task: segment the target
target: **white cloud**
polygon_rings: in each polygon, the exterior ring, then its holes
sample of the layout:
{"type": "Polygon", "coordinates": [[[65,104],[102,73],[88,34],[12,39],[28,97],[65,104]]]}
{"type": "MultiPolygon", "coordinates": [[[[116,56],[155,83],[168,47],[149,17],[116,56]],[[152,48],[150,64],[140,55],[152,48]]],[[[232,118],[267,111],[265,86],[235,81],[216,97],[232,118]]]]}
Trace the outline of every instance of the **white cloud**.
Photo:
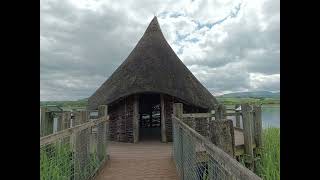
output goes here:
{"type": "Polygon", "coordinates": [[[275,89],[280,90],[280,74],[266,75],[259,73],[250,73],[250,83],[251,87],[255,90],[264,90],[275,91],[275,89]]]}
{"type": "Polygon", "coordinates": [[[279,1],[273,0],[256,1],[252,0],[217,0],[213,1],[207,0],[156,0],[122,1],[54,0],[56,1],[40,0],[40,79],[40,99],[45,100],[56,100],[84,98],[90,96],[111,74],[124,60],[141,37],[151,19],[156,14],[164,35],[171,46],[180,58],[203,84],[214,94],[246,90],[254,90],[261,89],[275,91],[280,90],[280,18],[279,1]]]}

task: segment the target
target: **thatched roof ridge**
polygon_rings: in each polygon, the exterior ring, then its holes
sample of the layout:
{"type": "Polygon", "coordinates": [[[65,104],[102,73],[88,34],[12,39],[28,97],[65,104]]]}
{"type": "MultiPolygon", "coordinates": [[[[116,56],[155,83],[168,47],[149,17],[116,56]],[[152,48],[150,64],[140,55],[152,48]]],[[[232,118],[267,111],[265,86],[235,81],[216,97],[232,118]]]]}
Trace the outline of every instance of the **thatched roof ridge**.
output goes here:
{"type": "Polygon", "coordinates": [[[174,96],[196,106],[204,108],[211,108],[218,102],[213,96],[196,78],[177,56],[165,39],[162,33],[156,17],[154,17],[145,32],[143,36],[139,41],[136,46],[123,63],[115,71],[88,100],[88,109],[97,109],[97,106],[104,104],[108,104],[122,97],[137,93],[150,92],[162,93],[174,96]]]}

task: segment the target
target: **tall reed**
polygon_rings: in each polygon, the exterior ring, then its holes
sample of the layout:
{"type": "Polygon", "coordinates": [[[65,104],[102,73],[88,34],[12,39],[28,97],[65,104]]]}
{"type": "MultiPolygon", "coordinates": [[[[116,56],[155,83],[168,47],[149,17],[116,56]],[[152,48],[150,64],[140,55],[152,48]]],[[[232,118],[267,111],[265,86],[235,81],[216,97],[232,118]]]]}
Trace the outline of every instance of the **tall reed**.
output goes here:
{"type": "Polygon", "coordinates": [[[263,147],[261,151],[260,159],[256,163],[256,174],[260,176],[262,178],[266,180],[279,180],[280,178],[280,128],[273,127],[269,127],[263,130],[263,147]]]}

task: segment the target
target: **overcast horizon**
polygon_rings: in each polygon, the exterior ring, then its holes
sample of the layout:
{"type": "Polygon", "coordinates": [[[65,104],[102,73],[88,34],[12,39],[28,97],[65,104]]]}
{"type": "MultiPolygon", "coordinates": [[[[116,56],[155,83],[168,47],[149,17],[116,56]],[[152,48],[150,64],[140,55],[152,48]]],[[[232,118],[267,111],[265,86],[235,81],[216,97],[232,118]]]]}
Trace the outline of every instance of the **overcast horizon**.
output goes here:
{"type": "Polygon", "coordinates": [[[276,92],[280,91],[280,0],[266,0],[262,1],[248,0],[233,1],[223,0],[180,0],[176,1],[162,0],[138,0],[115,1],[57,0],[53,1],[40,0],[40,101],[65,100],[76,100],[86,98],[92,95],[126,58],[138,42],[152,19],[156,15],[162,31],[166,39],[177,55],[202,84],[214,95],[236,92],[249,91],[269,91],[276,92]]]}

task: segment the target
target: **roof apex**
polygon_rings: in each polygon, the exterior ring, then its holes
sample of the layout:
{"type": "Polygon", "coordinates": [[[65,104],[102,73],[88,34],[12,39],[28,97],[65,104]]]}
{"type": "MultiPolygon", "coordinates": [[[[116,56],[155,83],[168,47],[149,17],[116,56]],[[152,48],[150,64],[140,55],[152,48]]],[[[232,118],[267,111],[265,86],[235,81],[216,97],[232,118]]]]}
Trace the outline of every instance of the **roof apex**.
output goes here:
{"type": "Polygon", "coordinates": [[[142,37],[129,55],[110,77],[104,82],[88,100],[88,109],[95,109],[102,104],[109,104],[122,97],[140,93],[152,92],[165,94],[176,97],[196,106],[204,108],[211,108],[218,103],[214,96],[209,92],[183,63],[175,53],[166,40],[161,30],[156,16],[154,16],[142,37]]]}
{"type": "Polygon", "coordinates": [[[143,36],[154,33],[155,32],[161,32],[161,34],[162,34],[160,26],[156,16],[154,16],[154,17],[149,24],[143,36]]]}

